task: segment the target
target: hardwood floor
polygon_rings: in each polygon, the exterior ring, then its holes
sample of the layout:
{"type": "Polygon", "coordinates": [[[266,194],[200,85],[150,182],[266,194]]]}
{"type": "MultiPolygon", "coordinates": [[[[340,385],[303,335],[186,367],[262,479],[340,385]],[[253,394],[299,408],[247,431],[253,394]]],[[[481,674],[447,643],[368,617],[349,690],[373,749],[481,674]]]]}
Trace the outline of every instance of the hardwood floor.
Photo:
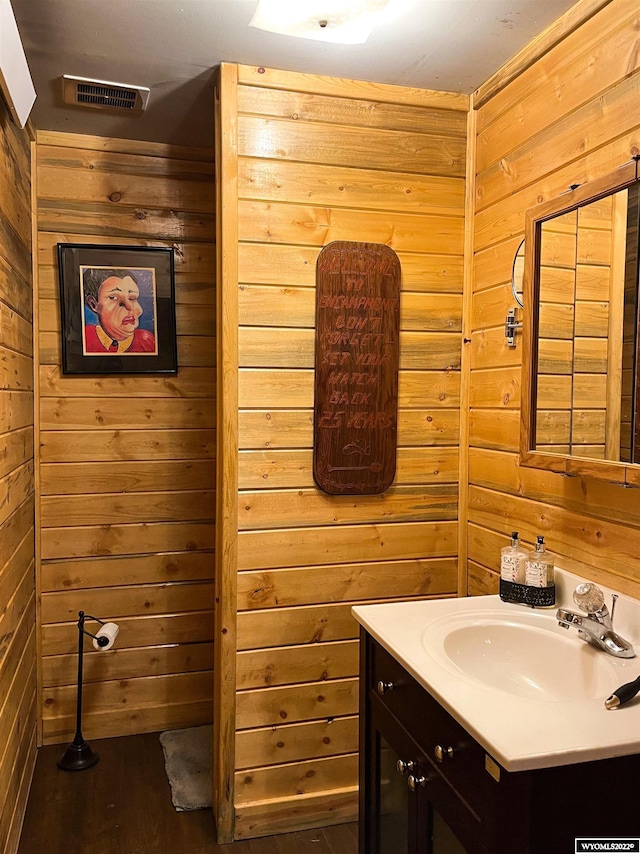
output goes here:
{"type": "Polygon", "coordinates": [[[211,810],[177,813],[172,805],[158,733],[142,735],[92,741],[91,746],[101,755],[97,766],[80,772],[67,772],[57,769],[56,762],[64,748],[60,746],[45,747],[39,751],[18,854],[166,854],[311,854],[357,854],[357,826],[351,824],[238,842],[229,847],[215,844],[211,810]]]}

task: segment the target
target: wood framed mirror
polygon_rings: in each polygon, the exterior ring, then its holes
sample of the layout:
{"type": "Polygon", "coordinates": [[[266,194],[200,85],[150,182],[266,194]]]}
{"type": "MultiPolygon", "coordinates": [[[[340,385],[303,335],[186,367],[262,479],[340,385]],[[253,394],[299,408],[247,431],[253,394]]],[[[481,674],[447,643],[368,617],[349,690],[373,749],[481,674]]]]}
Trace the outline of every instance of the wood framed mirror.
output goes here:
{"type": "Polygon", "coordinates": [[[638,284],[640,219],[640,176],[637,159],[602,178],[574,188],[559,197],[531,208],[525,215],[525,245],[523,355],[520,463],[569,475],[584,475],[640,487],[640,336],[638,284]]]}

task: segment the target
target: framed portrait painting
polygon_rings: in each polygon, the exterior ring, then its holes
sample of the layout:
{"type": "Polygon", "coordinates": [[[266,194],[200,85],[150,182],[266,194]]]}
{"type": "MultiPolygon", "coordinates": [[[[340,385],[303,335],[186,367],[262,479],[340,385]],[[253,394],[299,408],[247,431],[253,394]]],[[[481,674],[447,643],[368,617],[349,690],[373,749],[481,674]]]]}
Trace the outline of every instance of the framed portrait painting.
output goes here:
{"type": "Polygon", "coordinates": [[[58,243],[58,260],[61,310],[62,350],[62,374],[104,374],[177,373],[175,313],[174,259],[172,248],[58,243]]]}

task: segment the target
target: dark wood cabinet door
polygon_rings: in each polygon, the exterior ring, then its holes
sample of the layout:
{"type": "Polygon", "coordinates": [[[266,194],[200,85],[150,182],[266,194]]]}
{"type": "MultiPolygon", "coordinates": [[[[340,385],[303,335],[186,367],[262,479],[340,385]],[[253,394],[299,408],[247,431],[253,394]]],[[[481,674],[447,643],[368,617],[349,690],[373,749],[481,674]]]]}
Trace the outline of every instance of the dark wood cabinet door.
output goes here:
{"type": "Polygon", "coordinates": [[[475,849],[469,852],[457,838],[454,828],[460,828],[471,838],[477,835],[476,819],[463,805],[417,743],[377,697],[371,696],[368,706],[368,719],[363,747],[368,756],[363,811],[361,818],[361,854],[464,854],[475,854],[475,849]]]}

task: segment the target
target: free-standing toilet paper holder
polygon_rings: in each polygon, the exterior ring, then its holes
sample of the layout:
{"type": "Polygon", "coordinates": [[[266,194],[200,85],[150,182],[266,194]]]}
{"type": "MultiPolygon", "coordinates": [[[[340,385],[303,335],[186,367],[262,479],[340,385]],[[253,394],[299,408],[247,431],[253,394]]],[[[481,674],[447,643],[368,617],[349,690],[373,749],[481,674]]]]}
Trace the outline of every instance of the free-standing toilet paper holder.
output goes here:
{"type": "Polygon", "coordinates": [[[82,707],[83,661],[84,635],[93,638],[93,645],[95,649],[104,651],[112,647],[119,632],[119,627],[114,623],[108,623],[98,618],[87,614],[83,611],[78,611],[78,669],[77,692],[76,731],[74,739],[57,763],[58,767],[63,770],[72,771],[83,770],[97,764],[99,756],[84,739],[81,729],[82,707]],[[84,625],[86,620],[93,620],[102,625],[95,635],[86,630],[84,625]]]}

